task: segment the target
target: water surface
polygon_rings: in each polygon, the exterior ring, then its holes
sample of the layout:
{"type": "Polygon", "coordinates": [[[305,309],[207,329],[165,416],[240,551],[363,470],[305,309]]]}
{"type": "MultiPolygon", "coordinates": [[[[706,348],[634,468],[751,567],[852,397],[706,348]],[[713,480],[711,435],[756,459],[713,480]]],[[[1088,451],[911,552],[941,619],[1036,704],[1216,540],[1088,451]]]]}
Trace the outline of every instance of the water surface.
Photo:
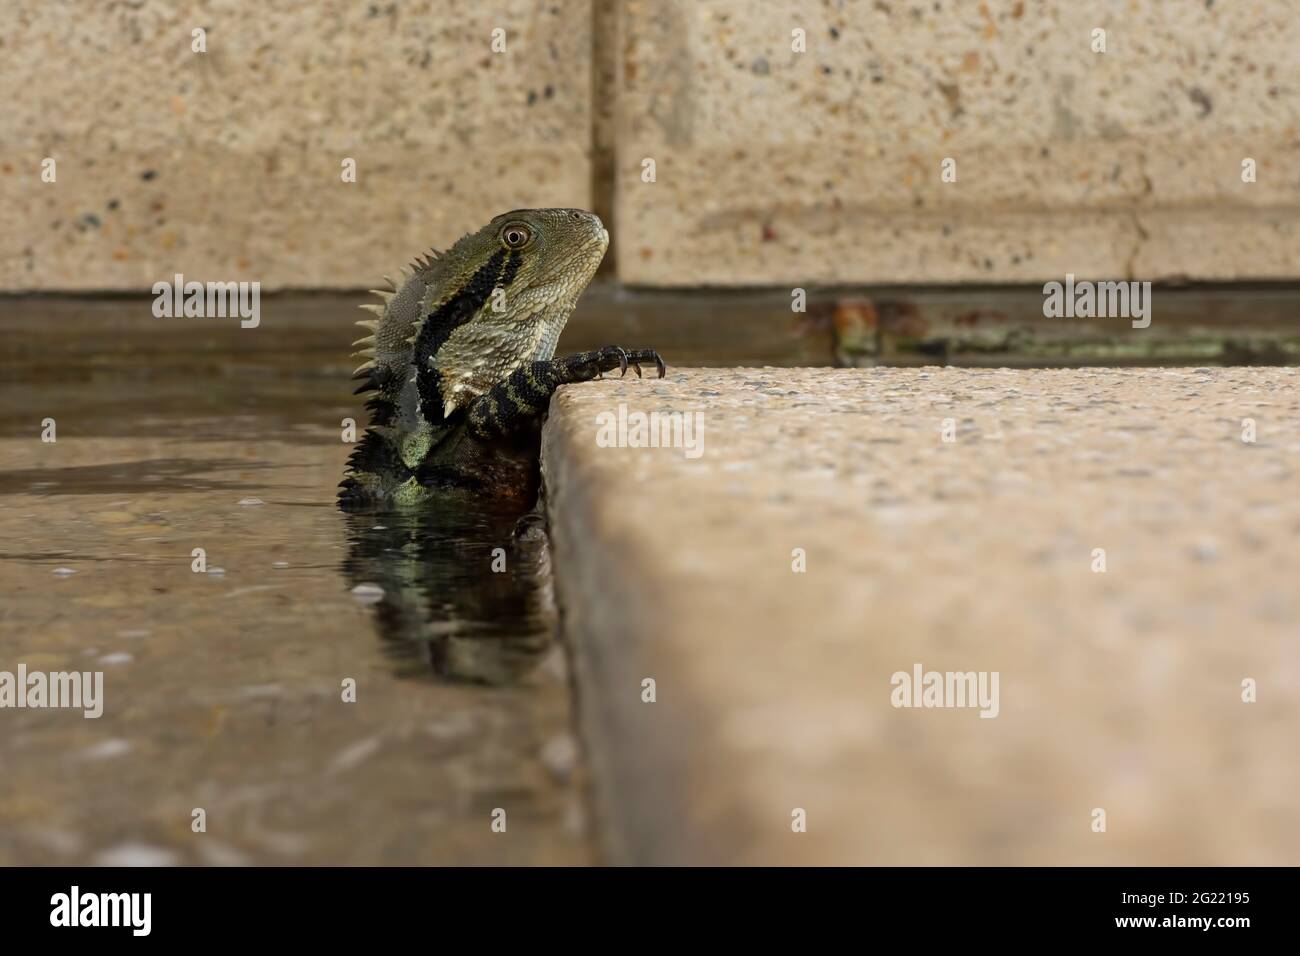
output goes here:
{"type": "Polygon", "coordinates": [[[99,720],[65,709],[0,709],[0,863],[578,863],[590,861],[563,653],[555,642],[544,535],[516,533],[515,515],[428,509],[417,515],[344,515],[332,503],[349,445],[341,440],[344,418],[363,420],[347,379],[352,301],[324,298],[318,315],[280,315],[272,299],[257,330],[215,320],[156,320],[146,300],[0,302],[4,399],[0,424],[0,670],[103,671],[106,704],[99,720]],[[40,440],[46,418],[55,419],[56,442],[40,440]],[[506,833],[491,830],[495,810],[505,810],[506,833]],[[199,809],[207,832],[194,832],[199,809]]]}

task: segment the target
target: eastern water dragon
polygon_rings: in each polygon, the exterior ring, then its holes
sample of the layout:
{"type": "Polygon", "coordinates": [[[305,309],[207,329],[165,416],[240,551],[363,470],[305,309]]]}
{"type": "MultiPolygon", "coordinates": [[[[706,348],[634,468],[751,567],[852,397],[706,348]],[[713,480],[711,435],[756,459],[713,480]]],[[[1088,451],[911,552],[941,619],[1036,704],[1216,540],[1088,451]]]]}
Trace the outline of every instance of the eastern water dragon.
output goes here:
{"type": "Polygon", "coordinates": [[[346,509],[409,505],[458,494],[526,502],[536,496],[540,425],[554,391],[559,385],[592,380],[604,373],[654,363],[661,378],[666,368],[656,350],[607,347],[554,359],[559,334],[607,250],[609,235],[598,216],[576,208],[517,209],[499,216],[477,232],[465,236],[443,253],[431,252],[413,262],[387,290],[375,290],[383,303],[363,305],[377,317],[360,322],[371,333],[355,343],[366,360],[355,372],[372,419],[351,455],[338,497],[346,509]]]}

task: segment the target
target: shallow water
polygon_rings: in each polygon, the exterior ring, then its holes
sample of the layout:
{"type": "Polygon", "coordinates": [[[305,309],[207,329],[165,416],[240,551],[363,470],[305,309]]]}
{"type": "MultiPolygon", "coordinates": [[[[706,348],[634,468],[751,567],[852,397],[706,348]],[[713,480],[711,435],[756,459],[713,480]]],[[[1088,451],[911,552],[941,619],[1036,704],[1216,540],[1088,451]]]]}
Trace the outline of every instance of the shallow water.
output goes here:
{"type": "Polygon", "coordinates": [[[544,535],[516,535],[515,515],[426,510],[417,515],[344,515],[332,500],[350,446],[340,439],[343,418],[363,419],[347,380],[352,302],[324,299],[321,315],[280,322],[272,305],[256,331],[211,320],[161,326],[138,301],[2,304],[4,400],[0,418],[0,671],[103,671],[105,711],[97,720],[70,709],[0,709],[0,863],[578,863],[591,861],[563,653],[555,641],[544,535]],[[41,441],[45,418],[55,419],[56,442],[41,441]],[[505,833],[491,829],[496,810],[505,810],[505,833]]]}

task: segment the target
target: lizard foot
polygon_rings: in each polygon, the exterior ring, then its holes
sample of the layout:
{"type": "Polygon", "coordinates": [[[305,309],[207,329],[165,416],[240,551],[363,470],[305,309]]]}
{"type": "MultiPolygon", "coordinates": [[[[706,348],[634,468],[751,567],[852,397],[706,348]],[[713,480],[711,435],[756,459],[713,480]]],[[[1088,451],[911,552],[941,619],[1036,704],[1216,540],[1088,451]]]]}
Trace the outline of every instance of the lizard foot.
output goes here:
{"type": "Polygon", "coordinates": [[[658,378],[663,378],[666,373],[666,364],[655,349],[639,349],[624,352],[625,364],[622,369],[622,374],[626,375],[626,368],[629,364],[635,371],[638,377],[642,377],[641,363],[653,362],[658,370],[658,378]]]}
{"type": "Polygon", "coordinates": [[[657,368],[659,377],[665,377],[666,365],[655,349],[640,349],[628,350],[615,346],[607,346],[597,350],[571,356],[563,360],[575,380],[598,378],[603,377],[603,373],[619,369],[621,377],[625,375],[629,367],[633,368],[639,378],[642,374],[641,364],[653,362],[657,368]]]}

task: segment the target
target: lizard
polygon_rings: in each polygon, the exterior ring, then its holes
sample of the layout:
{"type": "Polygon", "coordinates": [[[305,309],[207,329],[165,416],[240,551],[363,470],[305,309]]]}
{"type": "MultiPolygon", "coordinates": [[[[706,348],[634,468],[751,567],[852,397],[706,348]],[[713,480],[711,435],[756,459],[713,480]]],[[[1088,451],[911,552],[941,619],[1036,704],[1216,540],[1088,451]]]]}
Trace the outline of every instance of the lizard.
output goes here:
{"type": "Polygon", "coordinates": [[[377,317],[358,322],[371,333],[353,343],[365,361],[352,375],[361,382],[354,394],[367,394],[371,421],[349,457],[338,500],[343,509],[415,505],[446,496],[465,495],[491,500],[526,500],[536,495],[541,422],[559,385],[589,381],[617,368],[623,376],[631,366],[640,377],[642,364],[653,363],[662,379],[667,367],[655,349],[608,347],[554,358],[559,335],[608,248],[609,234],[597,215],[581,209],[543,208],[510,210],[441,252],[433,251],[415,259],[387,289],[372,290],[382,301],[361,306],[377,317]]]}

